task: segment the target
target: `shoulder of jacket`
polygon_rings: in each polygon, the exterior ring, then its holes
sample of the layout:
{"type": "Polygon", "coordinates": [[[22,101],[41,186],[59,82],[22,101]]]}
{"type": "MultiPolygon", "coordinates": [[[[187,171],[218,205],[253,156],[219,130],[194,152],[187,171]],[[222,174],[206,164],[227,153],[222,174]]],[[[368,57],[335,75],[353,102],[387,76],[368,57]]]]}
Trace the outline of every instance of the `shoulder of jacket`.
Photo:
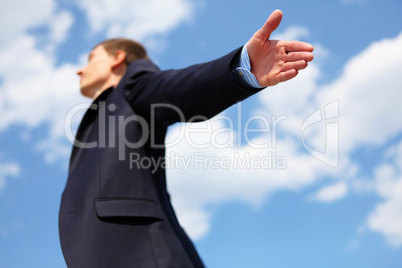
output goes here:
{"type": "Polygon", "coordinates": [[[148,60],[140,59],[141,60],[136,60],[129,65],[127,70],[127,74],[130,76],[136,73],[141,72],[159,72],[160,70],[152,61],[148,60]]]}

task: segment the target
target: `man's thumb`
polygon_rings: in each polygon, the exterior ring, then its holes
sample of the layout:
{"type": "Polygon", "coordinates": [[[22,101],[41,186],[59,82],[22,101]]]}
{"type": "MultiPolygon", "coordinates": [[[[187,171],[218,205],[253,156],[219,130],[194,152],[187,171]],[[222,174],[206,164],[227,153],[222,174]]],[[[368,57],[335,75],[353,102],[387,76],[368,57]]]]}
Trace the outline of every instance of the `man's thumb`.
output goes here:
{"type": "Polygon", "coordinates": [[[271,34],[279,25],[282,19],[283,15],[282,11],[278,9],[271,13],[271,14],[268,18],[263,27],[259,30],[258,34],[261,39],[269,39],[271,34]]]}

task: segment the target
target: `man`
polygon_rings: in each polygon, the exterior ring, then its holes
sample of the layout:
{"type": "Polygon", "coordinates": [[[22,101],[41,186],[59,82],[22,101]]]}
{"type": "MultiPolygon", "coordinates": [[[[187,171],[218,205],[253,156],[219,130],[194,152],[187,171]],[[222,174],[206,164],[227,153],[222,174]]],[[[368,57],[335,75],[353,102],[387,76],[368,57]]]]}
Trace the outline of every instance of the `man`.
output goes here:
{"type": "Polygon", "coordinates": [[[269,40],[270,35],[279,25],[283,14],[278,9],[271,14],[262,28],[258,30],[245,46],[219,59],[180,70],[161,71],[148,59],[144,48],[138,43],[124,39],[110,39],[96,46],[89,55],[88,65],[77,72],[81,77],[80,85],[82,94],[95,100],[83,118],[77,133],[71,157],[67,184],[62,197],[59,219],[60,238],[63,252],[68,267],[204,267],[192,243],[178,223],[167,193],[165,171],[162,166],[145,168],[130,164],[130,157],[161,159],[165,156],[164,139],[168,126],[175,122],[190,120],[194,117],[210,118],[233,104],[250,96],[263,88],[291,79],[313,59],[311,44],[295,41],[290,42],[269,40]]]}

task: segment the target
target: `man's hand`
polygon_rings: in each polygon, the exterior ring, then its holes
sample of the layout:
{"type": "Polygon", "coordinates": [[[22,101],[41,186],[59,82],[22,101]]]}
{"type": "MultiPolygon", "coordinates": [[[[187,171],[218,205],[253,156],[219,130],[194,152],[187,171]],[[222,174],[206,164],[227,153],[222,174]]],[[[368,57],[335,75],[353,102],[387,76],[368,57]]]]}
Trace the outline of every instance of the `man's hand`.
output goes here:
{"type": "Polygon", "coordinates": [[[307,67],[307,62],[313,60],[313,46],[307,43],[298,41],[287,41],[269,40],[271,34],[279,25],[282,19],[283,15],[280,10],[275,10],[269,17],[262,28],[256,32],[247,44],[247,50],[249,54],[251,66],[251,71],[254,75],[261,86],[265,87],[275,85],[293,78],[298,74],[298,71],[307,67]]]}

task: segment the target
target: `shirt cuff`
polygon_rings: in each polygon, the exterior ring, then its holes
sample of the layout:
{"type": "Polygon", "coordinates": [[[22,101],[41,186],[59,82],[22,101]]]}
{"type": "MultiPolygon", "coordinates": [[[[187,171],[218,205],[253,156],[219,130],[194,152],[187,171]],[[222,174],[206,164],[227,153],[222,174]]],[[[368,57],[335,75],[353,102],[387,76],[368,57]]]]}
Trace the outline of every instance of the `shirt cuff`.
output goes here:
{"type": "Polygon", "coordinates": [[[235,68],[232,71],[232,76],[235,82],[243,87],[260,89],[264,87],[259,84],[255,76],[250,72],[251,66],[249,56],[247,50],[247,43],[242,49],[240,56],[236,60],[238,61],[234,63],[235,68]]]}

